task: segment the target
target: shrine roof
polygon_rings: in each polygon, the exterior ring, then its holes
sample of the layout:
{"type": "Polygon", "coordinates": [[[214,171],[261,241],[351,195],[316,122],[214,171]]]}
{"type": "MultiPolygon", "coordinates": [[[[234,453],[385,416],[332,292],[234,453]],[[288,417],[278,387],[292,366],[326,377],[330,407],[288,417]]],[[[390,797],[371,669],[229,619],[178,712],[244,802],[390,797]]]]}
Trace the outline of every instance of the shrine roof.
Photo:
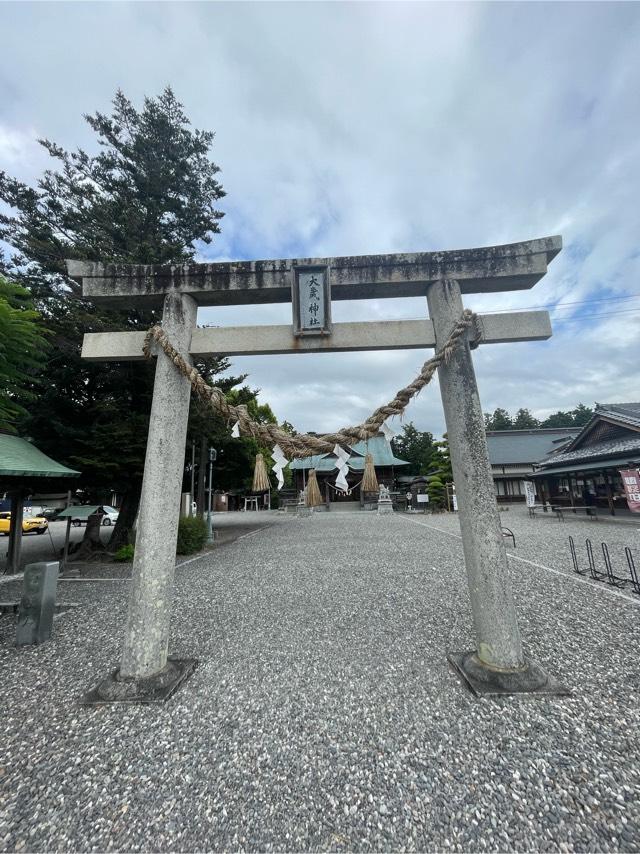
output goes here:
{"type": "MultiPolygon", "coordinates": [[[[354,471],[364,471],[366,453],[372,454],[375,467],[396,466],[402,466],[410,464],[394,456],[389,443],[382,434],[348,447],[351,453],[348,465],[354,471]]],[[[303,459],[293,459],[290,463],[290,469],[303,469],[308,470],[312,468],[320,472],[328,472],[336,469],[336,457],[334,454],[314,455],[303,459]]]]}
{"type": "Polygon", "coordinates": [[[71,469],[55,461],[46,455],[28,441],[15,435],[0,433],[0,476],[7,477],[42,477],[49,478],[78,477],[81,473],[71,469]]]}

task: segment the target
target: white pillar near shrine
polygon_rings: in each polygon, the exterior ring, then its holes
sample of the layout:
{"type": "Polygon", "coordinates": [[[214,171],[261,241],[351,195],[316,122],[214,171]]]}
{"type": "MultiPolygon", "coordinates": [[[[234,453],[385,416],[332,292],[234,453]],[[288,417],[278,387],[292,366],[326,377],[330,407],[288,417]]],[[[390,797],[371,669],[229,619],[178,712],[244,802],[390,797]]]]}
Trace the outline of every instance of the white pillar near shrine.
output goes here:
{"type": "MultiPolygon", "coordinates": [[[[178,526],[190,398],[190,383],[177,369],[162,350],[158,350],[143,481],[138,521],[129,608],[120,668],[120,679],[144,679],[162,672],[167,663],[171,605],[172,601],[178,526]]],[[[196,323],[197,306],[192,296],[171,293],[164,297],[163,328],[178,351],[191,364],[189,352],[192,333],[196,323]]]]}
{"type": "MultiPolygon", "coordinates": [[[[490,667],[506,670],[524,668],[524,659],[514,603],[508,576],[507,556],[501,531],[501,525],[489,460],[484,421],[469,344],[465,339],[458,346],[448,362],[439,366],[438,373],[456,492],[470,598],[479,660],[490,667]]],[[[444,344],[464,310],[459,286],[456,280],[445,280],[431,285],[427,295],[429,311],[434,325],[437,349],[444,344]]]]}

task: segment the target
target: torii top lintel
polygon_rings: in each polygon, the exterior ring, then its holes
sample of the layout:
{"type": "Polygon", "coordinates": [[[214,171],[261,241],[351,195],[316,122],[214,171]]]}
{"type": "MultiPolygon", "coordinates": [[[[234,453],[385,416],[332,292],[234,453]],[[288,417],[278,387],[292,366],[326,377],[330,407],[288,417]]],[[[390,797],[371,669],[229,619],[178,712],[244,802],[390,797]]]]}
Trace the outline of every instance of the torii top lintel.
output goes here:
{"type": "Polygon", "coordinates": [[[148,308],[161,305],[166,294],[177,291],[191,295],[199,306],[290,302],[292,270],[300,266],[329,266],[332,300],[424,296],[430,283],[447,278],[458,280],[462,293],[485,293],[529,289],[546,274],[548,264],[562,248],[562,237],[553,236],[519,243],[472,249],[403,254],[186,264],[178,265],[130,265],[68,260],[67,265],[69,276],[82,282],[84,297],[116,306],[133,305],[148,308]]]}

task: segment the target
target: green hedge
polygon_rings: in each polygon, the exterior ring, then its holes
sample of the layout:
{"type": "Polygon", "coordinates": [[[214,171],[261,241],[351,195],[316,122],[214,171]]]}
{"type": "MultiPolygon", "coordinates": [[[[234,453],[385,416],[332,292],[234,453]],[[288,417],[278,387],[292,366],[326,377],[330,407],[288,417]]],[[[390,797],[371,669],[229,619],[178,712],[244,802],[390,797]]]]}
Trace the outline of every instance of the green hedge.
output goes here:
{"type": "Polygon", "coordinates": [[[207,536],[207,526],[205,521],[199,517],[182,517],[179,519],[177,545],[176,552],[180,555],[188,555],[202,550],[206,542],[207,536]]]}

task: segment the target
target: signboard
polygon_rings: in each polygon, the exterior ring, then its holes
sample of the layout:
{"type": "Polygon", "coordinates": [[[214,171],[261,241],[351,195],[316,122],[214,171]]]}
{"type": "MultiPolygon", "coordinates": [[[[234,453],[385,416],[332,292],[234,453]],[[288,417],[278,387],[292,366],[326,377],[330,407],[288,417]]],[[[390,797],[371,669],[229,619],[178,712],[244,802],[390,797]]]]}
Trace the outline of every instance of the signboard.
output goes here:
{"type": "Polygon", "coordinates": [[[293,318],[294,333],[296,336],[321,335],[331,335],[331,308],[329,266],[320,267],[294,267],[292,290],[293,318]]]}
{"type": "Polygon", "coordinates": [[[536,502],[536,494],[534,485],[529,481],[524,481],[524,485],[526,500],[526,507],[533,507],[536,502]]]}
{"type": "Polygon", "coordinates": [[[429,498],[428,494],[417,494],[416,499],[417,497],[417,503],[427,503],[429,502],[429,498]]]}
{"type": "Polygon", "coordinates": [[[456,512],[458,511],[457,496],[456,494],[453,494],[452,499],[453,511],[456,512]]]}
{"type": "Polygon", "coordinates": [[[636,469],[620,470],[620,474],[623,482],[627,503],[631,512],[640,513],[640,470],[636,469]]]}

